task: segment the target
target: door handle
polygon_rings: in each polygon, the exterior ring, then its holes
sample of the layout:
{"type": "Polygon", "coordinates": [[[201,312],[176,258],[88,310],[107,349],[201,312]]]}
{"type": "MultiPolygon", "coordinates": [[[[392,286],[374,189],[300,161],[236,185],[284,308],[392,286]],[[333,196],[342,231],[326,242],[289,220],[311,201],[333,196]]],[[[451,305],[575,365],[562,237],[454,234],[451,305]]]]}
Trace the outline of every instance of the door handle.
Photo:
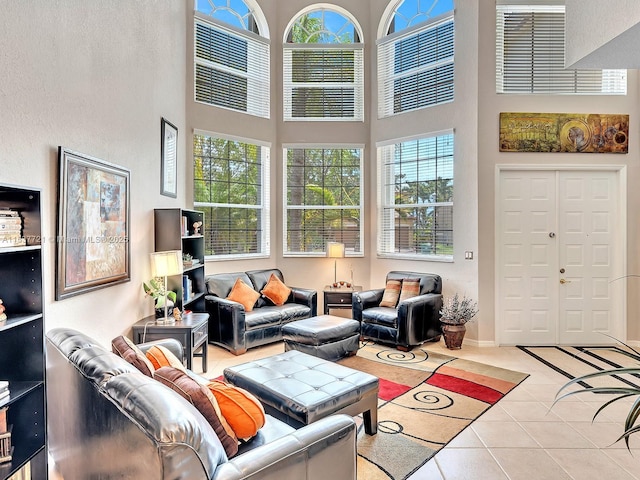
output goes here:
{"type": "Polygon", "coordinates": [[[560,279],[560,284],[563,284],[570,283],[572,282],[563,278],[560,279]]]}

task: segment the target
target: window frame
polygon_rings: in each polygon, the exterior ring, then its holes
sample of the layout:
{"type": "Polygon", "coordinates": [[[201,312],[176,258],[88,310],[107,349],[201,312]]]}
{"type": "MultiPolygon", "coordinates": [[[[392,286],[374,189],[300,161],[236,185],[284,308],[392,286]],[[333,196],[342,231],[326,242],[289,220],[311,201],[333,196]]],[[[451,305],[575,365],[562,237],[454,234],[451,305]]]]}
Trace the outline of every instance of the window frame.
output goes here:
{"type": "Polygon", "coordinates": [[[332,209],[337,210],[358,210],[360,215],[358,232],[359,238],[359,250],[356,251],[345,248],[345,257],[364,257],[365,253],[364,242],[365,197],[364,174],[364,162],[365,148],[364,144],[336,144],[314,143],[296,144],[283,144],[282,148],[283,160],[283,188],[282,193],[283,197],[283,214],[282,218],[283,230],[282,247],[283,257],[297,258],[304,257],[326,257],[326,242],[333,241],[326,239],[323,251],[313,252],[298,252],[290,251],[288,243],[288,214],[290,210],[303,210],[307,209],[328,210],[332,209]],[[359,186],[360,197],[358,206],[342,205],[333,207],[324,205],[301,205],[293,206],[288,203],[288,160],[287,152],[291,149],[302,149],[306,150],[317,149],[329,149],[360,150],[359,167],[360,171],[359,186]]]}
{"type": "MultiPolygon", "coordinates": [[[[378,232],[376,237],[377,251],[377,258],[403,259],[438,262],[452,263],[454,259],[455,249],[453,217],[455,206],[455,198],[453,194],[455,190],[455,130],[451,129],[431,132],[376,143],[377,151],[378,186],[377,193],[377,224],[378,232]],[[385,212],[389,210],[393,211],[404,208],[415,208],[420,204],[395,204],[395,170],[391,171],[385,161],[384,149],[390,149],[400,144],[446,136],[451,136],[452,145],[451,150],[452,159],[451,164],[452,171],[452,201],[431,202],[419,205],[429,205],[421,208],[434,208],[451,207],[451,244],[452,251],[450,255],[426,253],[406,252],[395,252],[390,250],[395,248],[396,226],[395,221],[388,222],[385,212]],[[386,224],[393,225],[393,230],[385,229],[386,224]],[[394,175],[393,179],[389,180],[389,175],[394,175]],[[385,245],[389,246],[385,252],[384,248],[385,245]]],[[[428,179],[425,181],[437,181],[437,174],[435,179],[428,179]]],[[[435,157],[436,163],[439,157],[435,157]]]]}
{"type": "MultiPolygon", "coordinates": [[[[217,261],[240,260],[266,258],[270,258],[271,254],[270,249],[270,228],[271,220],[270,191],[271,181],[270,176],[271,164],[271,143],[249,138],[223,134],[198,129],[194,129],[192,138],[192,142],[197,135],[228,141],[238,142],[252,145],[260,147],[263,156],[261,178],[266,181],[261,182],[261,205],[240,204],[236,204],[213,202],[200,202],[195,200],[195,171],[194,172],[194,210],[200,211],[199,208],[247,208],[257,210],[261,219],[262,229],[260,239],[261,252],[242,254],[235,254],[205,255],[205,261],[217,261]]],[[[193,169],[195,170],[195,159],[196,154],[194,150],[193,157],[193,169]]]]}

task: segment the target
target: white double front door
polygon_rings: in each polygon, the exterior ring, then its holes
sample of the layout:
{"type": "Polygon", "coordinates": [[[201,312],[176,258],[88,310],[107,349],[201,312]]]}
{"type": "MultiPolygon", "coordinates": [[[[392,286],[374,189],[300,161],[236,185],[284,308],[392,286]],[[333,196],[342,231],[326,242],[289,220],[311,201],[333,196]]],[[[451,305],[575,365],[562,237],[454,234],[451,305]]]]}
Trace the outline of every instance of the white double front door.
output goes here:
{"type": "Polygon", "coordinates": [[[626,322],[624,316],[624,280],[616,280],[623,274],[624,256],[624,229],[622,220],[619,171],[581,170],[514,170],[504,169],[499,171],[497,203],[497,289],[496,306],[498,343],[504,345],[551,345],[558,344],[587,345],[616,343],[609,336],[624,340],[626,322]]]}

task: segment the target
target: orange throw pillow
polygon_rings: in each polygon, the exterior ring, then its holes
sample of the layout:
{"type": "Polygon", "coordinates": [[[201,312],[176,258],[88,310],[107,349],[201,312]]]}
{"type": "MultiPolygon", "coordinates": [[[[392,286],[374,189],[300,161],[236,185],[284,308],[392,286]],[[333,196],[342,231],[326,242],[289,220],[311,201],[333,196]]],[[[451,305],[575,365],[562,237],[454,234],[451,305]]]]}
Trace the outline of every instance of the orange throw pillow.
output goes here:
{"type": "Polygon", "coordinates": [[[233,301],[240,303],[244,306],[246,312],[252,311],[256,301],[260,298],[260,294],[241,280],[239,277],[234,284],[229,294],[226,298],[233,301]]]}
{"type": "Polygon", "coordinates": [[[231,427],[238,438],[246,440],[256,435],[258,431],[265,423],[265,413],[262,405],[257,398],[245,390],[221,381],[213,380],[208,385],[208,387],[216,399],[223,416],[231,427]]]}
{"type": "Polygon", "coordinates": [[[388,279],[386,285],[379,307],[388,307],[395,308],[399,298],[401,289],[402,281],[400,280],[388,279]]]}
{"type": "Polygon", "coordinates": [[[420,279],[415,279],[407,278],[402,280],[402,285],[399,302],[401,302],[406,299],[413,297],[418,296],[420,291],[420,279]]]}
{"type": "Polygon", "coordinates": [[[155,345],[146,351],[146,356],[156,370],[164,366],[170,366],[178,369],[185,370],[183,363],[169,350],[165,347],[161,345],[155,345]]]}
{"type": "Polygon", "coordinates": [[[263,289],[260,293],[261,293],[273,303],[278,306],[283,305],[289,297],[292,291],[292,290],[283,283],[273,272],[270,276],[269,280],[263,289]]]}

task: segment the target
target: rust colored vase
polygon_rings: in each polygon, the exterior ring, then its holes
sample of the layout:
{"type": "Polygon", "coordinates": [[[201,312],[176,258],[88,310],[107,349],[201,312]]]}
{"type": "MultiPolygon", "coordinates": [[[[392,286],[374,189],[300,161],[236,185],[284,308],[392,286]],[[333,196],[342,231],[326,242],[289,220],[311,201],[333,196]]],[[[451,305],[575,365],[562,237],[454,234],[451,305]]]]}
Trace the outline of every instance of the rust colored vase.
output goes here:
{"type": "Polygon", "coordinates": [[[446,347],[449,349],[461,349],[463,340],[466,330],[466,326],[463,324],[450,324],[442,323],[442,330],[445,342],[446,347]]]}

